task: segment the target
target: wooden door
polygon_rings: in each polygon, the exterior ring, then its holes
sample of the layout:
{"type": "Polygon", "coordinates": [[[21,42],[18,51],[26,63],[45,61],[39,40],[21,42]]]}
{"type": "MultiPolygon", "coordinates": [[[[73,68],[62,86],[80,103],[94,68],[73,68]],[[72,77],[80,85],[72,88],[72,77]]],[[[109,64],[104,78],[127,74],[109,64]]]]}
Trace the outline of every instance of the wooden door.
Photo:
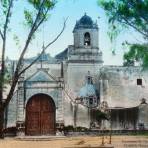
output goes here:
{"type": "Polygon", "coordinates": [[[55,106],[53,100],[48,96],[43,94],[39,94],[32,97],[27,104],[26,109],[26,135],[50,135],[55,133],[55,106]]]}

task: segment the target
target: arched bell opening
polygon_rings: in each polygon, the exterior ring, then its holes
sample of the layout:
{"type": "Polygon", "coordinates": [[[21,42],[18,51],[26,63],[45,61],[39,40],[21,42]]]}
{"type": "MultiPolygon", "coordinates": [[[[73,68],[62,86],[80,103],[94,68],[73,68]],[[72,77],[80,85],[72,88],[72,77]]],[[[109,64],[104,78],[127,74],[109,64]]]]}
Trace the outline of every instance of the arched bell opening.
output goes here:
{"type": "Polygon", "coordinates": [[[91,44],[91,40],[90,33],[86,32],[84,35],[84,45],[86,46],[90,46],[91,44]]]}

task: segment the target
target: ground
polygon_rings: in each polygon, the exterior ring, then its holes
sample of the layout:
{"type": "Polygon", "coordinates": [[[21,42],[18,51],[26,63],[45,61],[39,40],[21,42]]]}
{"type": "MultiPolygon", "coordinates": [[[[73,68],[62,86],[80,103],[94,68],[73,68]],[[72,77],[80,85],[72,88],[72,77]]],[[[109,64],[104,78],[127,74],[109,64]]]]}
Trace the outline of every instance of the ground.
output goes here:
{"type": "MultiPolygon", "coordinates": [[[[14,138],[5,138],[5,140],[0,140],[0,148],[57,148],[72,147],[81,147],[85,145],[88,147],[90,145],[96,145],[101,144],[102,138],[101,136],[97,137],[86,136],[82,136],[80,137],[71,137],[67,138],[51,139],[44,139],[40,140],[36,139],[38,141],[28,140],[22,140],[14,138]]],[[[115,148],[148,148],[148,136],[113,136],[112,139],[112,144],[113,144],[115,148]]],[[[109,140],[109,138],[105,137],[105,142],[107,143],[109,140]]]]}

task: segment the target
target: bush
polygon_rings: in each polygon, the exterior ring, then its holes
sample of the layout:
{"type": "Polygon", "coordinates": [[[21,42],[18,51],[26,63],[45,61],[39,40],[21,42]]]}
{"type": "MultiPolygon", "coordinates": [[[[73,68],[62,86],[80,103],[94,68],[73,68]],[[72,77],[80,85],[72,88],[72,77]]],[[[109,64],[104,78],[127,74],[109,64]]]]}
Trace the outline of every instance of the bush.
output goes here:
{"type": "Polygon", "coordinates": [[[80,132],[84,132],[89,130],[85,127],[79,127],[81,126],[77,127],[76,126],[76,131],[80,132]]]}
{"type": "Polygon", "coordinates": [[[17,129],[16,127],[9,127],[3,130],[3,131],[5,135],[16,135],[17,129]]]}
{"type": "Polygon", "coordinates": [[[85,127],[83,127],[79,126],[75,128],[71,125],[67,126],[64,126],[63,130],[66,132],[75,132],[73,131],[82,132],[87,131],[89,130],[85,127]]]}
{"type": "Polygon", "coordinates": [[[71,125],[67,125],[69,126],[64,126],[63,130],[67,132],[72,131],[74,131],[74,127],[71,125]]]}

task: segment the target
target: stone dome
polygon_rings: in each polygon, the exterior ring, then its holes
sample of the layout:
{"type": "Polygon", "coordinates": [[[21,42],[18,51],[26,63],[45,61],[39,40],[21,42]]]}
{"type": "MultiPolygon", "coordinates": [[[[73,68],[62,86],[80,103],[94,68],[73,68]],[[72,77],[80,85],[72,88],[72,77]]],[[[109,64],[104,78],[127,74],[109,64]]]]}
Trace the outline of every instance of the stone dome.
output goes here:
{"type": "Polygon", "coordinates": [[[93,24],[92,18],[87,15],[86,16],[86,12],[85,15],[81,17],[80,21],[79,19],[79,24],[82,25],[87,25],[92,26],[93,24]]]}
{"type": "Polygon", "coordinates": [[[81,88],[79,93],[79,97],[85,97],[83,98],[87,97],[96,96],[96,90],[94,85],[92,84],[86,84],[85,86],[81,88]]]}
{"type": "Polygon", "coordinates": [[[94,23],[91,17],[89,16],[85,13],[84,16],[81,17],[79,21],[77,21],[75,27],[74,28],[74,32],[75,30],[75,29],[84,28],[97,29],[98,29],[97,23],[94,23]]]}

